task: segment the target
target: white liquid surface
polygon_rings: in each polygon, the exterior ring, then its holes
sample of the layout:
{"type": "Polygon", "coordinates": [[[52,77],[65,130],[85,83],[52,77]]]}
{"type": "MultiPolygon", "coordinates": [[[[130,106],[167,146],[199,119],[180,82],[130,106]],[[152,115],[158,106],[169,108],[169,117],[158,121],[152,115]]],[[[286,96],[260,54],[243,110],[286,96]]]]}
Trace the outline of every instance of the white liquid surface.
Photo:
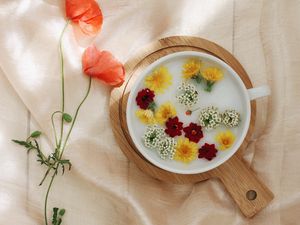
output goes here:
{"type": "MultiPolygon", "coordinates": [[[[189,174],[194,173],[204,172],[217,166],[233,155],[243,141],[249,126],[250,118],[250,103],[246,88],[236,73],[226,64],[218,59],[207,54],[189,51],[171,54],[162,58],[148,66],[139,76],[128,98],[127,111],[127,122],[130,134],[138,150],[151,162],[157,166],[172,172],[189,174]],[[168,101],[175,106],[179,120],[184,123],[184,127],[189,125],[192,122],[199,124],[198,118],[200,110],[208,106],[214,106],[218,107],[219,111],[223,112],[227,109],[233,109],[240,113],[241,117],[241,121],[238,127],[234,128],[226,128],[223,124],[214,130],[208,131],[204,128],[202,128],[204,136],[198,143],[199,148],[205,143],[214,144],[218,147],[215,138],[216,134],[220,132],[229,129],[235,134],[236,139],[232,147],[225,151],[218,151],[217,156],[210,161],[203,158],[198,160],[198,154],[196,159],[188,164],[173,160],[165,160],[161,159],[156,151],[146,148],[144,145],[142,137],[146,130],[147,125],[145,125],[136,117],[135,113],[139,108],[136,103],[135,99],[139,91],[145,88],[144,83],[144,78],[148,75],[155,69],[161,66],[166,66],[173,77],[172,85],[167,88],[163,94],[156,94],[155,101],[158,106],[168,101]],[[180,104],[175,97],[179,93],[177,88],[184,80],[182,77],[182,65],[190,58],[195,56],[202,61],[204,68],[212,66],[221,69],[224,75],[223,79],[215,83],[211,92],[205,92],[203,84],[198,84],[194,81],[188,81],[195,85],[199,94],[199,99],[197,104],[191,108],[201,108],[188,117],[185,113],[187,108],[180,104]]],[[[185,137],[183,131],[181,137],[185,137]]],[[[177,140],[179,137],[175,137],[177,140]]]]}

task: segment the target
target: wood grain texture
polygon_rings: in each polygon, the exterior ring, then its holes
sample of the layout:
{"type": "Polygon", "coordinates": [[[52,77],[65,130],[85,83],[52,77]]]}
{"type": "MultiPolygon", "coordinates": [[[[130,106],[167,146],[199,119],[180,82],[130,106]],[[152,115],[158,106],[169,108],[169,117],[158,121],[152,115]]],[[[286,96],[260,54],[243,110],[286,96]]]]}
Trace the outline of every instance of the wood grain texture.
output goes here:
{"type": "Polygon", "coordinates": [[[144,172],[153,177],[167,182],[178,183],[193,183],[205,180],[211,177],[218,177],[223,183],[246,217],[250,217],[254,215],[264,207],[272,200],[273,196],[271,192],[262,184],[258,180],[248,166],[242,162],[242,152],[246,148],[254,128],[256,113],[256,104],[253,100],[251,103],[251,121],[247,135],[241,147],[234,156],[216,169],[203,173],[187,175],[172,173],[161,169],[152,164],[143,157],[136,148],[130,137],[127,126],[126,119],[126,111],[127,101],[131,88],[139,74],[150,64],[160,58],[171,53],[190,50],[195,51],[205,52],[221,59],[233,68],[241,78],[247,88],[253,88],[252,84],[246,72],[233,55],[219,45],[204,39],[196,37],[177,36],[162,39],[152,43],[145,47],[125,64],[126,76],[126,80],[122,86],[112,90],[110,102],[110,113],[111,121],[115,136],[120,147],[129,160],[133,162],[144,172]],[[257,193],[257,199],[250,202],[245,196],[248,190],[255,190],[257,193]]]}
{"type": "Polygon", "coordinates": [[[262,209],[267,206],[274,197],[273,193],[259,180],[253,171],[248,168],[243,160],[234,155],[223,164],[212,171],[222,182],[242,212],[246,217],[252,217],[262,209]],[[247,191],[251,191],[255,194],[254,199],[247,199],[247,191]]]}

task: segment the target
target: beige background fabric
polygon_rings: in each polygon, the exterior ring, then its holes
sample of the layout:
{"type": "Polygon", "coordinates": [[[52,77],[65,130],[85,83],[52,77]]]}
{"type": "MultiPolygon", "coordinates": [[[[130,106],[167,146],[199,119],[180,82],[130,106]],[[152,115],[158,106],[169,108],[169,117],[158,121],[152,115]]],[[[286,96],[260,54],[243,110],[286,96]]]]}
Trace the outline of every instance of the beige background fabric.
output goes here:
{"type": "MultiPolygon", "coordinates": [[[[300,128],[300,108],[299,104],[300,92],[300,1],[292,0],[247,1],[243,0],[100,0],[100,4],[105,18],[102,31],[94,40],[98,48],[112,51],[123,63],[148,42],[172,35],[191,35],[209,39],[223,46],[238,58],[249,74],[255,86],[268,84],[273,92],[269,98],[258,100],[256,129],[244,157],[275,194],[275,198],[270,205],[253,219],[244,218],[219,181],[211,180],[191,185],[175,185],[156,180],[144,174],[123,155],[114,138],[110,125],[108,103],[111,89],[98,82],[93,82],[91,94],[80,113],[79,118],[65,154],[73,163],[73,169],[57,179],[50,197],[50,208],[54,206],[67,208],[64,224],[81,225],[128,225],[196,225],[200,224],[219,225],[235,225],[239,224],[258,225],[299,225],[300,213],[300,128]]],[[[28,154],[21,148],[11,143],[10,138],[25,138],[31,130],[39,129],[43,131],[42,148],[49,152],[53,145],[50,118],[50,113],[60,108],[60,83],[58,49],[58,39],[65,22],[62,0],[0,0],[0,141],[0,224],[26,225],[43,224],[43,201],[46,185],[39,188],[38,184],[45,170],[38,165],[33,154],[28,154]]],[[[66,72],[67,111],[73,113],[87,86],[87,78],[82,74],[80,59],[85,46],[80,46],[75,39],[70,25],[64,37],[66,72]]]]}

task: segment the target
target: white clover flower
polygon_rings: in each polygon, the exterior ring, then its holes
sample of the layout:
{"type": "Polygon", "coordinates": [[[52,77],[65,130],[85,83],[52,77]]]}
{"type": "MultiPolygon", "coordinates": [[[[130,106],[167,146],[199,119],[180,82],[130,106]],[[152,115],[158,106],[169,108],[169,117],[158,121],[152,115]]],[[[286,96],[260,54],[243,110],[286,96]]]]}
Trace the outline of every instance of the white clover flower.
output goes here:
{"type": "Polygon", "coordinates": [[[235,127],[239,125],[240,119],[240,115],[236,110],[230,109],[232,110],[225,110],[225,111],[222,115],[222,123],[227,127],[235,127]]]}
{"type": "Polygon", "coordinates": [[[144,135],[143,134],[144,143],[147,148],[153,149],[157,149],[158,147],[159,142],[165,137],[164,129],[156,125],[152,126],[148,126],[146,131],[144,135]]]}
{"type": "Polygon", "coordinates": [[[179,103],[185,105],[186,107],[190,107],[197,103],[198,99],[198,95],[199,95],[197,91],[195,86],[191,84],[183,83],[178,87],[178,91],[183,92],[177,96],[176,97],[179,103]]]}
{"type": "Polygon", "coordinates": [[[159,143],[158,144],[158,149],[157,149],[159,156],[163,159],[168,159],[166,158],[172,159],[175,153],[175,149],[176,143],[175,139],[170,137],[166,137],[166,138],[161,139],[159,143]]]}
{"type": "Polygon", "coordinates": [[[222,121],[222,117],[220,113],[219,112],[217,107],[211,106],[212,107],[208,107],[201,110],[199,116],[199,122],[201,126],[206,128],[208,130],[214,129],[219,126],[222,121]]]}

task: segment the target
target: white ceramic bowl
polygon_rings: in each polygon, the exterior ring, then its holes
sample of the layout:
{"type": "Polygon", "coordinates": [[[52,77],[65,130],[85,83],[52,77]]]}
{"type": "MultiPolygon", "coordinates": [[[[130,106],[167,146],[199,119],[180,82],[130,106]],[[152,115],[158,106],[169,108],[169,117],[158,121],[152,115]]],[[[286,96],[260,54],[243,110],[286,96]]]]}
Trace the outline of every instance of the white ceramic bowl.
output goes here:
{"type": "MultiPolygon", "coordinates": [[[[171,54],[161,58],[151,64],[140,74],[132,88],[128,99],[126,113],[127,123],[130,135],[136,147],[145,158],[155,165],[165,170],[176,173],[183,174],[193,174],[205,172],[218,166],[230,158],[238,149],[242,143],[247,133],[249,126],[251,113],[250,100],[270,94],[269,87],[264,86],[247,90],[241,79],[232,68],[221,60],[208,54],[191,51],[184,51],[171,54]],[[221,112],[227,109],[236,109],[241,115],[241,121],[238,127],[229,129],[235,134],[236,139],[232,147],[225,151],[219,151],[216,157],[210,161],[198,158],[188,164],[172,160],[165,160],[161,159],[156,151],[146,148],[144,145],[142,137],[146,129],[146,125],[142,124],[137,118],[135,113],[139,108],[136,103],[135,99],[139,91],[145,88],[144,83],[144,78],[156,68],[163,65],[167,67],[173,78],[172,86],[167,89],[163,94],[156,95],[155,102],[159,105],[167,101],[171,101],[175,106],[177,110],[177,114],[181,122],[186,126],[191,122],[198,123],[198,117],[199,113],[194,113],[188,117],[185,113],[186,109],[177,102],[175,97],[177,92],[177,88],[182,81],[182,66],[187,59],[193,57],[197,57],[207,66],[212,66],[217,67],[223,71],[224,77],[221,81],[216,82],[211,92],[206,92],[199,86],[195,85],[199,94],[199,100],[195,108],[199,107],[204,108],[208,106],[217,106],[221,112]]],[[[228,129],[224,127],[220,127],[215,130],[207,131],[203,128],[204,136],[198,144],[199,148],[206,142],[211,144],[216,142],[214,138],[217,132],[228,129]]]]}

